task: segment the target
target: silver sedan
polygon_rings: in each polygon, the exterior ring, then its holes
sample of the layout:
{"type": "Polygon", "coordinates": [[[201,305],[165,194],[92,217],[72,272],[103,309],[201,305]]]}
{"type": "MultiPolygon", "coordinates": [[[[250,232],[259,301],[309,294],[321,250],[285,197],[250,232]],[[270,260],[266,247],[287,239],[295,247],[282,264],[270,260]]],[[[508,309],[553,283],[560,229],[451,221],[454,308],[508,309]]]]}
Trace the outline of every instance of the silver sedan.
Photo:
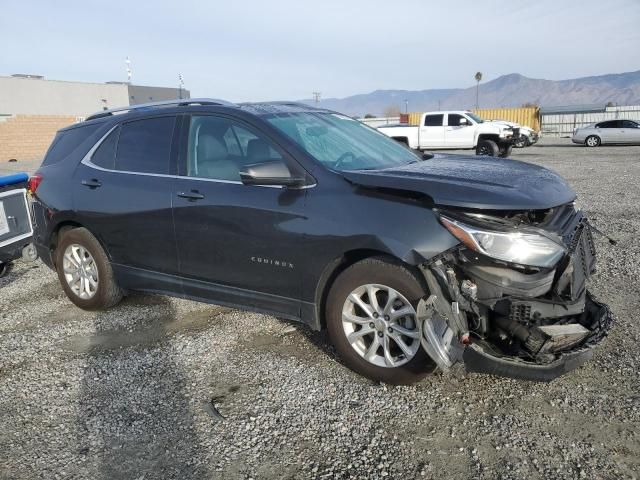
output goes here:
{"type": "Polygon", "coordinates": [[[606,144],[640,144],[640,126],[638,122],[630,120],[610,120],[591,125],[584,127],[574,129],[573,135],[572,139],[573,143],[583,144],[589,147],[595,147],[606,144]]]}

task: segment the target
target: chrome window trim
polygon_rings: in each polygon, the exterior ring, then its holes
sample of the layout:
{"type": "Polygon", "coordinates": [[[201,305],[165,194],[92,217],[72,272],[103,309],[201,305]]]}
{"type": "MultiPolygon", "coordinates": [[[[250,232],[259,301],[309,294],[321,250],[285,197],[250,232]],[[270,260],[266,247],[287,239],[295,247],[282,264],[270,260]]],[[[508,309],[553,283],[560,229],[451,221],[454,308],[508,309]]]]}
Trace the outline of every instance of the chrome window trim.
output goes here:
{"type": "MultiPolygon", "coordinates": [[[[94,145],[85,155],[82,159],[80,163],[90,168],[101,171],[112,173],[143,176],[178,179],[186,179],[218,183],[244,185],[241,181],[237,181],[196,177],[185,175],[184,176],[167,174],[161,174],[145,172],[139,172],[123,170],[108,169],[94,164],[91,160],[94,153],[111,133],[121,125],[117,124],[107,131],[94,145]]],[[[251,185],[264,188],[273,188],[284,189],[286,186],[272,185],[251,185]]],[[[295,190],[301,190],[315,187],[317,183],[300,187],[295,190]]]]}

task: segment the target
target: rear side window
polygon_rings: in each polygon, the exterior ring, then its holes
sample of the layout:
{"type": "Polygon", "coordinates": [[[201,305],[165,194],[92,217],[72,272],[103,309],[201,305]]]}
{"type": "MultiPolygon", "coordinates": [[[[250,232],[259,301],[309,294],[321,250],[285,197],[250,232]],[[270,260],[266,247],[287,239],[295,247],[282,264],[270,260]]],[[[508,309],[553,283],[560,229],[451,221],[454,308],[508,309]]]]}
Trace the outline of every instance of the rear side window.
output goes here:
{"type": "Polygon", "coordinates": [[[107,136],[93,154],[90,160],[93,164],[106,169],[114,169],[116,147],[120,128],[118,127],[107,136]]]}
{"type": "Polygon", "coordinates": [[[443,125],[443,121],[444,115],[442,114],[437,114],[435,115],[426,115],[424,125],[427,126],[441,126],[443,125]]]}
{"type": "Polygon", "coordinates": [[[120,128],[115,157],[114,169],[118,170],[145,173],[168,174],[169,168],[172,140],[176,117],[168,116],[134,121],[123,124],[120,128]]]}
{"type": "Polygon", "coordinates": [[[102,125],[94,124],[74,128],[64,131],[58,132],[47,152],[43,161],[42,166],[52,165],[61,161],[72,153],[91,135],[102,125]]]}

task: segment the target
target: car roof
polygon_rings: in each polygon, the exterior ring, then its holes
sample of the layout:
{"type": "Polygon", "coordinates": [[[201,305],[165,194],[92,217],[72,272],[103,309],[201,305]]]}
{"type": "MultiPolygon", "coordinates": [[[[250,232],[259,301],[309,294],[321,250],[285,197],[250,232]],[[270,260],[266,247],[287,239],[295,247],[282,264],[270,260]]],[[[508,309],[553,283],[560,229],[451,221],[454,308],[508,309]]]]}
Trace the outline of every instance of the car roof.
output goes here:
{"type": "Polygon", "coordinates": [[[315,112],[334,113],[340,113],[334,111],[305,104],[300,102],[286,101],[246,102],[237,104],[223,100],[207,98],[196,98],[194,99],[179,99],[167,101],[133,105],[100,111],[88,116],[84,121],[73,124],[58,130],[62,132],[94,124],[109,123],[117,117],[118,119],[115,123],[128,119],[137,117],[150,113],[182,113],[186,111],[209,111],[213,108],[215,112],[233,111],[242,112],[249,115],[260,116],[285,113],[315,112]]]}
{"type": "Polygon", "coordinates": [[[85,121],[93,121],[101,118],[112,117],[117,114],[125,115],[131,113],[147,113],[161,109],[180,109],[188,107],[225,107],[233,109],[238,109],[254,115],[263,115],[277,113],[283,113],[321,111],[330,112],[327,110],[298,102],[284,101],[256,102],[250,102],[236,104],[225,100],[206,98],[195,98],[193,99],[180,99],[126,106],[97,112],[87,117],[85,121]]]}

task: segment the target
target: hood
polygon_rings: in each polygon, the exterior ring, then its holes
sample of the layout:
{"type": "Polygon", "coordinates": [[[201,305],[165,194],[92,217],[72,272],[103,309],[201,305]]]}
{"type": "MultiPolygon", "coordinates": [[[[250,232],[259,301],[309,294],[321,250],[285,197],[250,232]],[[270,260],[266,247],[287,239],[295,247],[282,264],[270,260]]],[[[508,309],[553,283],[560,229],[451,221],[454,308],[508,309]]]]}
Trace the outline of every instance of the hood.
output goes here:
{"type": "Polygon", "coordinates": [[[550,170],[539,166],[519,161],[482,156],[437,155],[430,159],[400,167],[378,170],[345,171],[341,173],[349,182],[368,188],[384,188],[422,193],[430,197],[436,205],[476,209],[503,210],[529,210],[546,209],[571,202],[577,197],[562,177],[550,170]]]}
{"type": "Polygon", "coordinates": [[[503,120],[489,120],[484,122],[484,123],[495,124],[499,124],[507,126],[513,128],[518,128],[521,126],[517,123],[503,120]]]}

